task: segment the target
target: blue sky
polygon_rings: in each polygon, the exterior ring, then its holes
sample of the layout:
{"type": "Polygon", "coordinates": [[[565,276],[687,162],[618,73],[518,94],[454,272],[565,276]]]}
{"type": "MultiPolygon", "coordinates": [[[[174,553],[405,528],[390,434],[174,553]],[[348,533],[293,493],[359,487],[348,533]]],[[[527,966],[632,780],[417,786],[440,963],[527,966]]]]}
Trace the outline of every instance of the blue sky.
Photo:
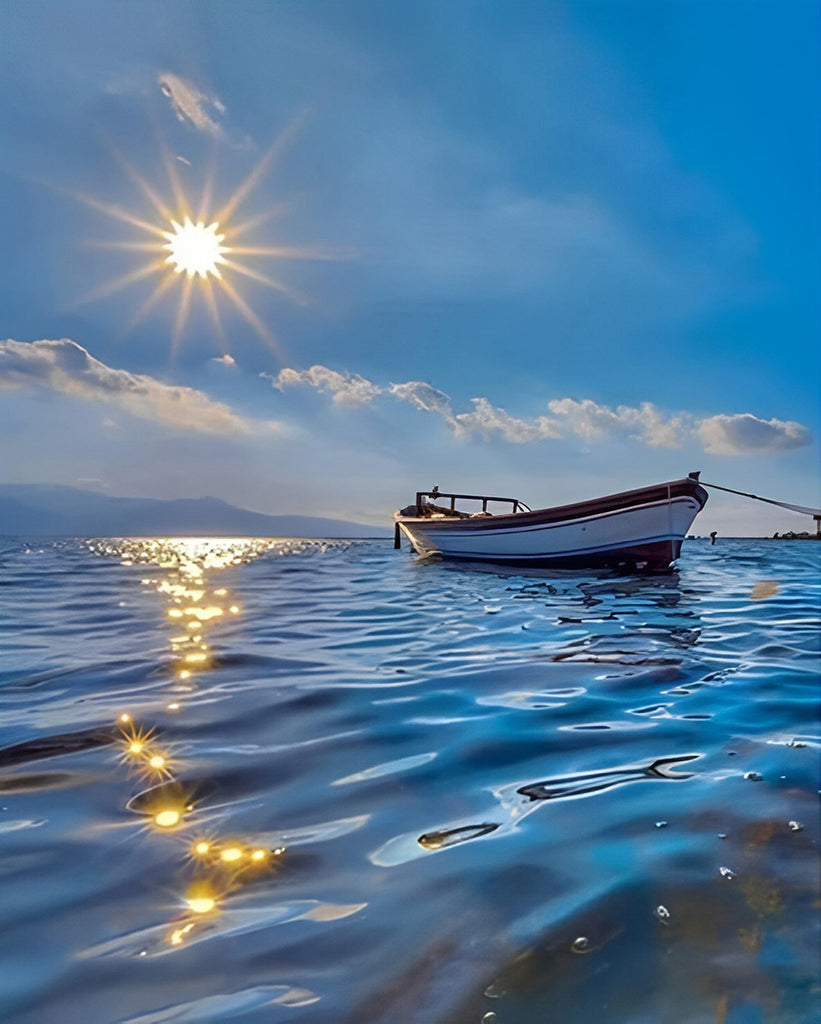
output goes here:
{"type": "MultiPolygon", "coordinates": [[[[818,2],[700,0],[319,2],[12,2],[1,6],[0,201],[6,240],[0,284],[0,465],[5,481],[67,483],[121,495],[184,497],[211,494],[258,511],[314,513],[382,523],[420,487],[513,494],[536,507],[702,472],[706,480],[809,505],[819,505],[821,74],[818,2]],[[194,280],[183,308],[186,276],[161,263],[170,219],[201,208],[207,225],[218,216],[228,251],[221,279],[194,280]]],[[[715,493],[697,524],[698,532],[762,533],[811,525],[800,517],[715,493]]]]}

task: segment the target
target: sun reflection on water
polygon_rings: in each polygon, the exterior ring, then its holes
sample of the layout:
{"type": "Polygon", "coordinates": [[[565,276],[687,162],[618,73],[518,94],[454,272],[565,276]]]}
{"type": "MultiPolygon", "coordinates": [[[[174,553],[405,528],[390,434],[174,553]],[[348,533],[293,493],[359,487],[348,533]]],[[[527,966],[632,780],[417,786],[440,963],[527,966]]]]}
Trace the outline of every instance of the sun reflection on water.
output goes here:
{"type": "MultiPolygon", "coordinates": [[[[180,860],[189,879],[180,899],[184,915],[172,922],[164,941],[174,947],[181,946],[205,920],[210,921],[221,913],[223,905],[232,893],[272,873],[285,853],[285,846],[266,847],[235,835],[222,837],[215,833],[205,835],[201,833],[192,839],[190,835],[184,838],[186,854],[180,860]]],[[[121,760],[129,764],[144,779],[155,784],[131,796],[126,808],[145,817],[148,834],[184,834],[196,820],[197,802],[195,792],[175,773],[180,764],[161,747],[156,731],[137,724],[130,713],[124,712],[117,718],[121,736],[121,760]]]]}
{"type": "MultiPolygon", "coordinates": [[[[220,914],[231,893],[275,872],[286,850],[283,845],[268,847],[239,836],[189,835],[197,819],[197,795],[181,776],[186,762],[172,743],[166,741],[155,726],[138,722],[130,710],[118,715],[120,762],[149,787],[131,796],[126,808],[144,817],[148,835],[170,834],[184,839],[183,874],[189,877],[181,882],[178,917],[170,923],[164,942],[178,948],[220,914]]],[[[141,576],[140,585],[154,590],[166,604],[164,620],[173,627],[169,640],[172,689],[189,692],[188,707],[196,698],[196,678],[219,664],[205,634],[243,611],[226,586],[211,587],[209,577],[214,572],[242,565],[275,549],[279,555],[306,544],[263,539],[181,538],[89,540],[86,545],[92,553],[119,560],[120,565],[150,567],[161,571],[141,576]]],[[[164,704],[167,711],[181,712],[184,706],[176,699],[164,704]]]]}
{"type": "Polygon", "coordinates": [[[123,566],[150,566],[162,570],[162,576],[145,575],[140,579],[141,586],[153,588],[167,603],[166,618],[178,626],[168,640],[173,656],[172,671],[177,681],[190,682],[194,674],[208,671],[214,664],[212,649],[206,638],[207,631],[222,620],[241,613],[241,604],[232,600],[228,588],[221,586],[211,589],[208,578],[211,573],[245,564],[271,550],[278,542],[266,539],[246,538],[128,538],[90,541],[87,546],[93,553],[118,559],[123,566]]]}

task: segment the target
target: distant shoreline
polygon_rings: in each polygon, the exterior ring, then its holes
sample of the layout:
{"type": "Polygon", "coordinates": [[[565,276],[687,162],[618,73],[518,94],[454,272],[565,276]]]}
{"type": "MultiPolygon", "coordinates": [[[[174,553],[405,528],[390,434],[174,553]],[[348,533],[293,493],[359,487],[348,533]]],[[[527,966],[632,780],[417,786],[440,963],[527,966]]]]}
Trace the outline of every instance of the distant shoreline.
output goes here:
{"type": "MultiPolygon", "coordinates": [[[[717,543],[723,540],[749,540],[802,541],[806,540],[815,541],[821,540],[821,536],[815,533],[804,532],[800,533],[795,533],[790,531],[783,534],[778,533],[769,536],[747,535],[717,535],[716,540],[717,543]]],[[[701,540],[710,541],[710,536],[692,535],[684,538],[689,541],[696,540],[701,540]]]]}

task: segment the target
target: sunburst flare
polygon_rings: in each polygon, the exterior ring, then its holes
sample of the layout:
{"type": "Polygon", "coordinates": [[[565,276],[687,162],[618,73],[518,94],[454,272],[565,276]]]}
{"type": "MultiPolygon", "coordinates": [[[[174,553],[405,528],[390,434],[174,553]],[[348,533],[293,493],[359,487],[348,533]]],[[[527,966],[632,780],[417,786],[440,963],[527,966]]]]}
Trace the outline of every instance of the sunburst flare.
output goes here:
{"type": "Polygon", "coordinates": [[[350,250],[284,244],[244,245],[233,242],[243,233],[288,210],[285,205],[277,204],[265,213],[232,225],[238,210],[262,180],[295,133],[301,119],[296,119],[220,207],[213,203],[213,165],[207,172],[199,204],[191,204],[168,150],[163,146],[163,162],[170,181],[171,201],[167,202],[119,152],[114,155],[142,196],[152,206],[159,223],[135,215],[123,207],[75,192],[68,194],[106,216],[151,235],[151,241],[113,241],[96,243],[107,249],[147,253],[149,262],[99,286],[77,301],[81,303],[99,300],[155,274],[161,277],[128,325],[130,331],[158,304],[175,281],[182,283],[171,329],[171,355],[175,355],[194,305],[200,304],[211,319],[215,333],[225,348],[225,337],[217,298],[229,305],[277,355],[282,355],[276,336],[235,285],[238,276],[277,292],[299,305],[305,305],[305,299],[286,284],[248,265],[261,259],[282,261],[342,259],[353,255],[350,250]]]}

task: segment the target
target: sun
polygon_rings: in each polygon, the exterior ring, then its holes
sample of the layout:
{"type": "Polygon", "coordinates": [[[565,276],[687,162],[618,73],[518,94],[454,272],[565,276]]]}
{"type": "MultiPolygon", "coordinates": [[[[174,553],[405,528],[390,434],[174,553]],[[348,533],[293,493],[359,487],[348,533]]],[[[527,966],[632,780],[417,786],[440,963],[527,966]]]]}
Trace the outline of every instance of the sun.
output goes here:
{"type": "Polygon", "coordinates": [[[226,262],[223,253],[230,252],[230,248],[222,245],[225,235],[216,233],[220,225],[215,221],[206,228],[203,221],[193,222],[187,216],[182,225],[172,220],[173,232],[162,232],[169,242],[161,247],[171,253],[164,262],[174,264],[175,273],[185,272],[189,278],[198,275],[204,280],[210,275],[218,278],[222,277],[217,265],[226,262]]]}
{"type": "Polygon", "coordinates": [[[158,218],[136,215],[125,208],[82,193],[60,189],[86,205],[149,236],[143,239],[90,243],[103,248],[143,253],[145,260],[120,277],[108,281],[75,300],[76,305],[103,299],[126,287],[153,277],[157,283],[126,327],[127,334],[180,282],[178,301],[171,334],[171,357],[175,356],[193,305],[200,302],[210,317],[223,354],[228,353],[228,342],[223,328],[220,306],[237,315],[282,359],[281,346],[270,325],[255,312],[240,287],[240,279],[275,291],[300,306],[307,305],[307,300],[283,282],[260,271],[258,261],[336,260],[350,257],[353,251],[327,247],[284,244],[257,245],[246,242],[246,236],[263,224],[288,212],[290,206],[277,202],[265,212],[238,222],[235,214],[247,198],[258,187],[295,132],[300,122],[295,120],[282,134],[219,208],[213,204],[213,165],[203,181],[199,204],[193,204],[186,194],[178,165],[163,146],[163,160],[171,188],[171,200],[165,200],[120,153],[113,153],[158,218]]]}

